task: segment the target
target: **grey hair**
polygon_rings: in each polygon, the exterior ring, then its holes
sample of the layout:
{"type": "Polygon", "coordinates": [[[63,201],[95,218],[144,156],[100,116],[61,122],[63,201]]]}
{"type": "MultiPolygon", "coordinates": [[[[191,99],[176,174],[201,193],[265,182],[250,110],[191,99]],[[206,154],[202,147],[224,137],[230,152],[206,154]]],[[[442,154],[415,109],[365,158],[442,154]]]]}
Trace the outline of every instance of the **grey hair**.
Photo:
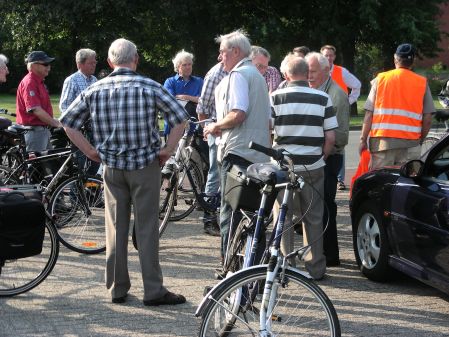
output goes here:
{"type": "Polygon", "coordinates": [[[297,56],[293,53],[289,53],[284,59],[285,63],[285,69],[286,73],[290,76],[297,76],[299,75],[308,77],[307,76],[309,71],[309,67],[307,62],[303,57],[297,56]]]}
{"type": "Polygon", "coordinates": [[[258,55],[262,55],[266,57],[270,62],[271,57],[270,53],[264,48],[259,46],[253,46],[252,45],[251,50],[250,58],[253,59],[258,55]]]}
{"type": "Polygon", "coordinates": [[[114,41],[113,41],[108,51],[108,58],[112,64],[117,65],[127,64],[133,62],[137,54],[137,49],[136,45],[132,42],[123,38],[120,38],[114,41]]]}
{"type": "Polygon", "coordinates": [[[306,61],[308,62],[312,59],[316,59],[320,65],[321,69],[324,70],[327,68],[330,68],[329,62],[326,57],[324,57],[321,53],[315,52],[309,52],[305,57],[306,61]]]}
{"type": "Polygon", "coordinates": [[[0,54],[0,67],[5,67],[7,64],[8,63],[8,59],[4,54],[0,54]]]}
{"type": "Polygon", "coordinates": [[[96,57],[96,53],[94,50],[85,48],[87,49],[81,49],[77,51],[75,59],[77,64],[84,64],[88,58],[92,57],[96,57]]]}
{"type": "Polygon", "coordinates": [[[190,60],[193,64],[194,55],[192,53],[186,52],[184,49],[179,52],[176,55],[172,60],[174,66],[174,70],[177,74],[178,70],[178,69],[181,63],[186,60],[190,60]]]}
{"type": "Polygon", "coordinates": [[[245,57],[249,57],[251,50],[251,44],[246,32],[242,29],[240,29],[225,35],[221,35],[216,38],[215,41],[220,44],[223,44],[225,47],[230,48],[234,47],[239,48],[242,53],[245,57]]]}
{"type": "Polygon", "coordinates": [[[280,70],[281,74],[285,75],[287,72],[287,63],[290,58],[295,54],[291,53],[288,53],[284,58],[281,63],[280,66],[280,70]]]}

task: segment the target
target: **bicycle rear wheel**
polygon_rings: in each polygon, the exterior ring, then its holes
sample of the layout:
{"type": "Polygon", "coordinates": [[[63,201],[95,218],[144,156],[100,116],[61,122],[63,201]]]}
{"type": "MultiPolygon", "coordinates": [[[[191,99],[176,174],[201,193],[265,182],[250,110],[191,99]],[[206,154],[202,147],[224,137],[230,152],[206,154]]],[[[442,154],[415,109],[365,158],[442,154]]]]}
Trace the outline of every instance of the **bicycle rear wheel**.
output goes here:
{"type": "Polygon", "coordinates": [[[49,205],[49,212],[53,217],[55,221],[58,237],[65,246],[70,249],[80,253],[93,254],[105,251],[106,240],[105,233],[104,210],[104,187],[102,179],[97,177],[89,177],[82,180],[77,177],[73,177],[66,180],[58,186],[52,195],[49,205]]]}
{"type": "Polygon", "coordinates": [[[52,224],[47,219],[45,227],[45,232],[42,251],[39,255],[13,260],[0,260],[0,297],[14,296],[28,291],[40,284],[49,275],[56,263],[59,253],[59,243],[56,232],[52,224]]]}
{"type": "Polygon", "coordinates": [[[176,198],[174,201],[174,205],[169,218],[170,221],[178,221],[188,216],[195,208],[197,204],[194,188],[200,192],[204,185],[202,171],[194,161],[190,160],[187,168],[184,167],[179,173],[179,177],[177,187],[176,198]]]}
{"type": "MultiPolygon", "coordinates": [[[[280,282],[278,274],[272,287],[275,292],[274,301],[271,312],[267,313],[267,332],[269,336],[327,336],[336,337],[341,336],[340,327],[336,311],[326,294],[313,282],[294,270],[287,269],[285,275],[285,283],[280,282]]],[[[204,309],[198,336],[259,336],[260,325],[259,321],[263,289],[265,282],[267,269],[266,265],[245,270],[231,277],[221,285],[221,289],[216,292],[204,309]]]]}

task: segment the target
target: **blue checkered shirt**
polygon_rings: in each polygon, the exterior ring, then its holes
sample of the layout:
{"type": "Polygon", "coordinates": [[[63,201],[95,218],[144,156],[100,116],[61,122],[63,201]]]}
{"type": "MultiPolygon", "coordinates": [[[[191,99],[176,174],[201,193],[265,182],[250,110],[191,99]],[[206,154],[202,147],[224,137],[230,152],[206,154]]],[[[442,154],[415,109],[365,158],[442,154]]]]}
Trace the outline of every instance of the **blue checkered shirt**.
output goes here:
{"type": "Polygon", "coordinates": [[[215,89],[220,82],[228,73],[223,69],[222,63],[218,63],[213,67],[209,70],[204,79],[201,95],[199,98],[197,107],[196,112],[209,116],[209,118],[216,118],[215,99],[215,89]]]}
{"type": "Polygon", "coordinates": [[[59,107],[61,112],[64,112],[80,93],[92,84],[96,82],[97,78],[93,75],[87,76],[78,71],[65,79],[60,99],[59,107]]]}
{"type": "Polygon", "coordinates": [[[168,91],[158,83],[140,75],[127,68],[119,68],[107,77],[93,84],[79,95],[65,113],[60,117],[61,123],[65,126],[79,130],[86,120],[91,118],[94,138],[94,144],[104,164],[108,167],[125,170],[136,170],[146,167],[158,156],[161,146],[161,141],[159,135],[158,112],[162,113],[166,121],[172,127],[188,119],[186,111],[168,91]]]}

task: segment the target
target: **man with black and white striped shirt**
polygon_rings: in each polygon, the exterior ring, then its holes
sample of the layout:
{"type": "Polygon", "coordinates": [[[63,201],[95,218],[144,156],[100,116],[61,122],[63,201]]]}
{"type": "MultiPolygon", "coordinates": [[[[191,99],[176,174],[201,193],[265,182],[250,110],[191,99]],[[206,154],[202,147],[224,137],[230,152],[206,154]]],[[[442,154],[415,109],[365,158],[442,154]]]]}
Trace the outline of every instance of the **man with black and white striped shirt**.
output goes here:
{"type": "MultiPolygon", "coordinates": [[[[326,93],[309,87],[308,80],[308,64],[303,58],[290,54],[285,57],[287,86],[274,92],[271,96],[272,108],[272,123],[275,133],[273,148],[283,148],[288,151],[295,164],[295,171],[301,172],[306,183],[300,193],[295,193],[289,202],[287,218],[285,225],[286,231],[283,235],[281,245],[282,254],[286,255],[294,249],[294,235],[292,223],[292,217],[294,213],[299,216],[303,215],[304,235],[304,245],[311,244],[311,252],[306,257],[305,268],[314,279],[322,279],[326,270],[326,259],[323,253],[322,224],[322,218],[324,203],[322,197],[324,190],[324,172],[325,160],[332,150],[335,139],[334,131],[338,126],[331,100],[326,93]]],[[[275,216],[277,216],[282,198],[281,192],[274,208],[275,216]]],[[[295,262],[293,258],[290,262],[294,266],[295,262]]]]}

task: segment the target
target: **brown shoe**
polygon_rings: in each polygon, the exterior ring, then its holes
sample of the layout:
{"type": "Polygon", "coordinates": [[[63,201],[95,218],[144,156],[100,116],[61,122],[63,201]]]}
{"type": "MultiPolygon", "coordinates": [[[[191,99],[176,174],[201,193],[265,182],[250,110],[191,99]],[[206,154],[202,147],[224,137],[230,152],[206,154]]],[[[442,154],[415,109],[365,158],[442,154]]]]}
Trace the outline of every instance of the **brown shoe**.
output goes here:
{"type": "Polygon", "coordinates": [[[143,303],[146,306],[150,306],[169,305],[174,305],[181,304],[186,302],[186,298],[182,295],[173,293],[168,291],[165,295],[159,298],[151,300],[144,300],[143,303]]]}

